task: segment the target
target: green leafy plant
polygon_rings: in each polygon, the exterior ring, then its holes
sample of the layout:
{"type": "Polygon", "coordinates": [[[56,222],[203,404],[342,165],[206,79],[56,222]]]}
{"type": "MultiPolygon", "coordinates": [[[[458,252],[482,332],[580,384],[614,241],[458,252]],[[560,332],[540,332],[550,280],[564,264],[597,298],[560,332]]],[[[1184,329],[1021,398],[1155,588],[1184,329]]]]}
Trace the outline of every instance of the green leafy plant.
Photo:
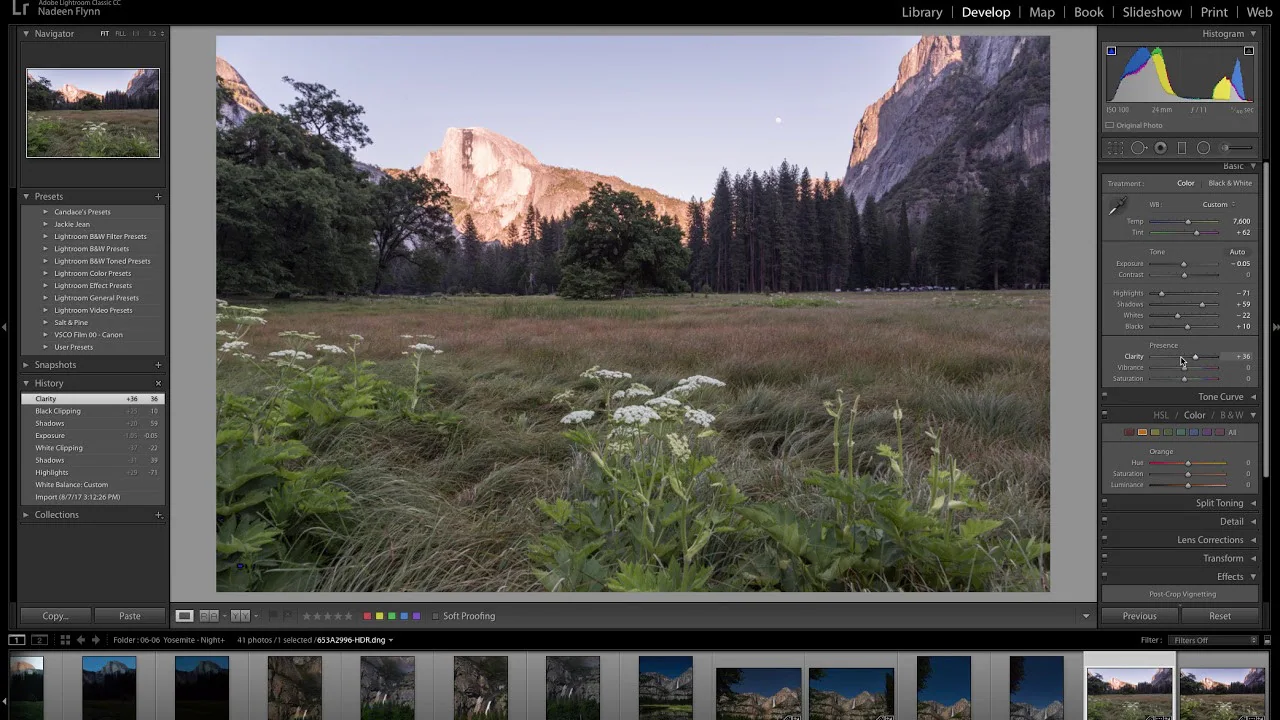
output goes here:
{"type": "Polygon", "coordinates": [[[700,375],[687,378],[659,397],[643,384],[629,383],[630,373],[592,368],[582,374],[595,391],[586,398],[600,409],[577,410],[564,416],[562,423],[581,426],[566,435],[590,461],[590,473],[580,499],[538,500],[539,506],[557,528],[532,545],[530,552],[541,580],[549,590],[662,592],[715,590],[716,569],[729,562],[717,537],[740,531],[745,525],[731,510],[744,499],[739,490],[712,469],[717,461],[703,450],[715,432],[709,428],[715,417],[688,402],[702,388],[724,385],[720,381],[700,375]]]}
{"type": "Polygon", "coordinates": [[[566,434],[591,467],[579,497],[537,501],[556,528],[531,546],[530,553],[544,585],[550,590],[660,592],[716,590],[760,591],[983,590],[999,586],[1014,574],[1023,586],[1043,576],[1049,545],[1036,538],[1019,538],[991,516],[977,496],[978,483],[944,452],[939,432],[929,431],[930,463],[918,478],[908,472],[902,410],[895,407],[896,447],[882,443],[877,449],[881,472],[861,473],[852,451],[858,400],[847,406],[842,395],[825,405],[834,422],[832,469],[812,472],[806,482],[818,491],[819,506],[808,515],[776,504],[751,501],[716,469],[710,449],[717,433],[709,428],[715,417],[687,403],[697,388],[723,383],[703,376],[688,378],[660,397],[626,373],[593,368],[582,375],[592,383],[584,397],[570,390],[556,399],[597,408],[571,411],[561,421],[578,427],[566,434]],[[689,421],[706,428],[689,438],[689,421]],[[643,405],[624,404],[648,396],[643,405]]]}
{"type": "Polygon", "coordinates": [[[852,433],[857,414],[857,401],[847,407],[842,395],[826,407],[835,421],[833,471],[812,473],[807,482],[820,490],[828,512],[821,519],[802,517],[788,509],[762,504],[741,504],[735,510],[772,541],[746,563],[745,572],[762,588],[795,591],[842,590],[875,590],[892,591],[918,589],[979,591],[990,588],[996,579],[1009,572],[1037,572],[1049,549],[1048,543],[999,535],[1003,521],[984,516],[986,508],[976,497],[977,482],[943,452],[940,435],[932,430],[925,433],[931,442],[929,467],[921,479],[927,491],[923,500],[915,500],[907,477],[901,408],[895,408],[893,416],[897,433],[897,447],[881,444],[876,451],[886,470],[881,476],[860,473],[852,455],[852,433]],[[846,434],[841,438],[841,421],[846,434]]]}
{"type": "Polygon", "coordinates": [[[455,416],[426,410],[425,356],[436,352],[434,347],[418,343],[410,346],[415,380],[410,391],[376,377],[373,363],[360,358],[363,337],[353,334],[341,345],[321,343],[319,335],[286,330],[277,335],[288,346],[259,358],[249,352],[248,333],[266,324],[263,309],[234,306],[218,301],[218,361],[255,364],[266,384],[260,394],[240,394],[226,390],[219,393],[217,405],[217,569],[219,590],[301,590],[313,585],[314,573],[330,558],[347,510],[351,507],[349,491],[341,484],[344,468],[315,461],[310,441],[324,437],[324,430],[349,422],[371,422],[393,418],[447,428],[457,423],[455,416]]]}

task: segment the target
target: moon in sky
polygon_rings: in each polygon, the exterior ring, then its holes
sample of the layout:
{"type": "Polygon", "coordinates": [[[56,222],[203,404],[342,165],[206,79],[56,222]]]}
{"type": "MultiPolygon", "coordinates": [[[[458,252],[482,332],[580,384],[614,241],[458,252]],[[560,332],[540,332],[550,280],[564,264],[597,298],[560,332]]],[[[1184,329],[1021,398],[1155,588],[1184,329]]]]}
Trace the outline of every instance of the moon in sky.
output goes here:
{"type": "Polygon", "coordinates": [[[780,124],[782,123],[782,119],[779,117],[775,117],[775,122],[776,124],[780,124]]]}

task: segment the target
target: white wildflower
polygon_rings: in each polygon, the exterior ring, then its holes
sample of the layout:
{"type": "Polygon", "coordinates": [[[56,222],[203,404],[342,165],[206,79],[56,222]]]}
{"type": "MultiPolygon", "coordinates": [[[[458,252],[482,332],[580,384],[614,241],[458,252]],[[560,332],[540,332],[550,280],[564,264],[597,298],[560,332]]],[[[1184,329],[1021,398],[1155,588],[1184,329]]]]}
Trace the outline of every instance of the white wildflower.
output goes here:
{"type": "Polygon", "coordinates": [[[311,354],[301,351],[288,349],[268,353],[268,357],[295,360],[309,360],[313,358],[311,354]]]}
{"type": "Polygon", "coordinates": [[[228,301],[221,299],[216,300],[217,307],[221,308],[226,307],[230,304],[228,301]]]}
{"type": "Polygon", "coordinates": [[[317,344],[315,346],[316,350],[336,355],[341,355],[346,354],[346,350],[340,346],[331,344],[317,344]]]}
{"type": "Polygon", "coordinates": [[[903,412],[900,406],[896,406],[893,411],[892,416],[895,422],[901,422],[904,416],[903,412]]]}
{"type": "Polygon", "coordinates": [[[239,359],[248,360],[252,360],[256,358],[251,354],[242,352],[238,352],[233,354],[233,356],[239,359]]]}
{"type": "Polygon", "coordinates": [[[353,333],[348,336],[349,338],[357,343],[363,342],[364,339],[362,335],[353,333]]]}
{"type": "Polygon", "coordinates": [[[249,343],[241,340],[231,340],[223,343],[220,348],[220,352],[227,353],[233,353],[248,347],[249,343]]]}
{"type": "Polygon", "coordinates": [[[619,390],[612,395],[613,399],[622,399],[638,397],[648,397],[654,394],[652,390],[642,384],[637,383],[633,383],[630,387],[624,390],[619,390]]]}
{"type": "Polygon", "coordinates": [[[239,324],[250,324],[263,325],[267,324],[266,319],[259,316],[244,316],[236,318],[236,322],[239,324]]]}
{"type": "Polygon", "coordinates": [[[675,433],[669,433],[666,437],[669,446],[674,457],[680,462],[685,462],[690,458],[691,454],[690,448],[686,438],[675,433]]]}
{"type": "Polygon", "coordinates": [[[418,343],[408,346],[408,350],[416,352],[433,352],[437,349],[431,345],[423,343],[418,343]]]}
{"type": "Polygon", "coordinates": [[[640,405],[623,406],[615,410],[613,414],[613,420],[624,424],[631,425],[642,426],[651,421],[660,421],[661,417],[653,408],[640,405]]]}
{"type": "Polygon", "coordinates": [[[650,399],[644,404],[646,405],[659,408],[672,408],[679,407],[683,404],[677,399],[665,395],[650,399]]]}
{"type": "Polygon", "coordinates": [[[222,313],[217,313],[215,316],[215,322],[222,322],[226,320],[227,316],[222,313]]]}
{"type": "Polygon", "coordinates": [[[249,313],[254,315],[258,315],[265,314],[269,310],[266,308],[249,308],[245,307],[239,309],[244,312],[249,313]]]}
{"type": "Polygon", "coordinates": [[[693,408],[686,408],[684,415],[686,420],[694,424],[705,428],[710,426],[715,420],[715,416],[704,410],[693,408]]]}
{"type": "Polygon", "coordinates": [[[550,401],[554,404],[562,404],[571,405],[577,394],[572,390],[565,390],[554,396],[550,401]]]}
{"type": "Polygon", "coordinates": [[[444,351],[439,349],[437,349],[432,352],[436,355],[443,354],[444,351]]]}
{"type": "Polygon", "coordinates": [[[320,338],[319,334],[309,333],[305,333],[297,331],[283,331],[276,334],[282,338],[294,338],[305,341],[312,341],[320,338]]]}
{"type": "Polygon", "coordinates": [[[231,331],[225,330],[218,330],[215,335],[222,337],[236,338],[237,334],[231,331]]]}
{"type": "Polygon", "coordinates": [[[579,424],[590,420],[594,418],[595,412],[590,410],[579,410],[568,413],[559,421],[563,424],[579,424]]]}
{"type": "Polygon", "coordinates": [[[581,377],[590,379],[603,380],[608,380],[631,379],[631,373],[613,370],[603,369],[598,366],[595,366],[582,373],[581,377]]]}
{"type": "Polygon", "coordinates": [[[429,334],[422,334],[424,335],[419,335],[416,337],[420,338],[431,339],[435,339],[436,337],[435,335],[429,334]]]}
{"type": "Polygon", "coordinates": [[[413,339],[414,337],[413,335],[409,334],[401,334],[399,337],[402,339],[413,339]]]}
{"type": "Polygon", "coordinates": [[[680,380],[677,385],[694,389],[701,387],[723,387],[725,383],[717,379],[703,375],[695,375],[680,380]]]}

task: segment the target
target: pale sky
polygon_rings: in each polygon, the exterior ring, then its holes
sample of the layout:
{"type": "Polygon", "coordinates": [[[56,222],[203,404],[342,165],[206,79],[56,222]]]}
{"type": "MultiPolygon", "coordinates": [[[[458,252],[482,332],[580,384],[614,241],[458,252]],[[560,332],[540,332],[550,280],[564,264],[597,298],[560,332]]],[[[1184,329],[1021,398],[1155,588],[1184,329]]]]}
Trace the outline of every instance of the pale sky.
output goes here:
{"type": "Polygon", "coordinates": [[[95,68],[81,69],[59,68],[29,68],[28,72],[35,78],[46,77],[51,81],[52,88],[56,90],[66,84],[70,84],[80,89],[94,92],[103,95],[113,90],[123,92],[139,68],[95,68]]]}
{"type": "Polygon", "coordinates": [[[43,670],[43,656],[15,656],[10,659],[11,666],[15,663],[24,662],[30,665],[37,670],[43,670]]]}
{"type": "Polygon", "coordinates": [[[1101,676],[1104,682],[1108,682],[1113,678],[1136,685],[1143,682],[1150,682],[1160,668],[1142,667],[1144,668],[1090,668],[1089,672],[1101,676]]]}
{"type": "Polygon", "coordinates": [[[843,177],[855,128],[865,108],[893,86],[901,58],[919,37],[646,36],[298,37],[225,36],[217,39],[217,53],[234,66],[269,107],[277,109],[294,98],[281,76],[325,84],[363,107],[374,144],[358,152],[358,159],[384,167],[404,168],[420,165],[426,154],[438,147],[447,127],[485,127],[523,144],[543,163],[600,172],[682,199],[710,195],[720,168],[765,170],[785,160],[809,167],[813,176],[843,177]]]}
{"type": "Polygon", "coordinates": [[[1198,680],[1209,678],[1221,683],[1243,682],[1250,668],[1181,668],[1179,673],[1184,674],[1190,673],[1195,675],[1198,680]]]}

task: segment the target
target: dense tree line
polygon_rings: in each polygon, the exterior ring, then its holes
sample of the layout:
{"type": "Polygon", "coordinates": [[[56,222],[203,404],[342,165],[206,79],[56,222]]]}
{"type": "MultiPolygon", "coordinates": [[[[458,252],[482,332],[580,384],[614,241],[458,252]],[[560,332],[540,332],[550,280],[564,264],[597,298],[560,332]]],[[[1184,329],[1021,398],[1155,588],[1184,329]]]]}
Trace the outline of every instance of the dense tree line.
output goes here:
{"type": "MultiPolygon", "coordinates": [[[[217,284],[219,293],[300,293],[317,294],[420,289],[439,273],[455,244],[447,210],[448,189],[441,183],[413,172],[382,176],[378,171],[355,164],[350,150],[370,143],[361,107],[341,100],[326,87],[287,80],[300,95],[280,113],[253,113],[239,125],[222,124],[217,137],[217,284]]],[[[230,95],[220,85],[218,95],[220,109],[230,95]]]]}
{"type": "Polygon", "coordinates": [[[46,77],[33,78],[28,76],[26,86],[26,107],[28,111],[44,111],[53,110],[67,103],[61,92],[53,89],[51,81],[46,77]]]}
{"type": "Polygon", "coordinates": [[[60,90],[54,90],[46,77],[28,78],[26,88],[26,102],[28,111],[68,110],[73,109],[86,110],[111,109],[157,109],[159,105],[159,92],[138,93],[132,96],[123,91],[113,90],[102,96],[87,93],[75,102],[69,102],[60,90]]]}
{"type": "MultiPolygon", "coordinates": [[[[942,196],[917,220],[903,203],[887,208],[871,198],[861,207],[829,179],[814,180],[805,169],[785,163],[764,173],[719,174],[711,200],[691,199],[686,208],[684,254],[670,250],[669,261],[688,260],[680,274],[685,283],[659,282],[638,275],[595,295],[612,296],[629,290],[691,290],[718,292],[822,291],[913,286],[940,286],[973,289],[1046,287],[1049,282],[1049,200],[1047,167],[1026,172],[1027,180],[993,175],[971,191],[942,196]]],[[[478,238],[472,223],[463,234],[463,251],[456,256],[449,271],[432,289],[446,292],[549,293],[559,289],[561,249],[581,214],[555,219],[542,218],[531,205],[523,222],[514,224],[500,242],[478,238]]],[[[590,296],[575,285],[567,295],[590,296]]],[[[674,220],[658,218],[674,231],[674,220]]]]}
{"type": "MultiPolygon", "coordinates": [[[[981,289],[1043,287],[1049,282],[1047,167],[1014,173],[992,171],[964,190],[942,195],[923,207],[868,199],[861,207],[834,181],[787,162],[763,172],[719,173],[709,200],[690,199],[682,226],[633,194],[600,183],[567,217],[545,218],[532,205],[497,238],[481,238],[471,217],[463,214],[460,231],[453,228],[448,187],[412,171],[387,175],[352,161],[352,152],[371,143],[361,108],[325,86],[287,79],[299,96],[279,113],[253,113],[238,127],[223,123],[218,136],[218,283],[220,292],[561,294],[568,297],[603,298],[642,292],[790,292],[933,286],[981,289]]],[[[232,100],[225,87],[218,86],[219,108],[232,100]]]]}
{"type": "Polygon", "coordinates": [[[122,91],[114,90],[106,93],[101,99],[100,105],[101,109],[159,109],[159,92],[141,92],[132,96],[122,91]]]}
{"type": "Polygon", "coordinates": [[[786,162],[763,173],[749,171],[733,176],[723,169],[715,184],[710,204],[694,199],[688,205],[690,263],[687,277],[693,288],[723,292],[826,291],[839,289],[944,286],[976,288],[1041,287],[1049,282],[1047,171],[1035,170],[1026,182],[989,176],[979,189],[943,197],[915,221],[905,204],[886,207],[869,197],[862,207],[828,178],[813,180],[808,171],[786,162]]]}
{"type": "Polygon", "coordinates": [[[569,218],[547,218],[530,205],[523,216],[508,227],[501,240],[481,238],[471,215],[465,215],[455,251],[449,254],[443,272],[433,274],[423,285],[423,291],[454,293],[526,294],[551,294],[560,286],[562,277],[560,255],[566,243],[569,218]]]}

